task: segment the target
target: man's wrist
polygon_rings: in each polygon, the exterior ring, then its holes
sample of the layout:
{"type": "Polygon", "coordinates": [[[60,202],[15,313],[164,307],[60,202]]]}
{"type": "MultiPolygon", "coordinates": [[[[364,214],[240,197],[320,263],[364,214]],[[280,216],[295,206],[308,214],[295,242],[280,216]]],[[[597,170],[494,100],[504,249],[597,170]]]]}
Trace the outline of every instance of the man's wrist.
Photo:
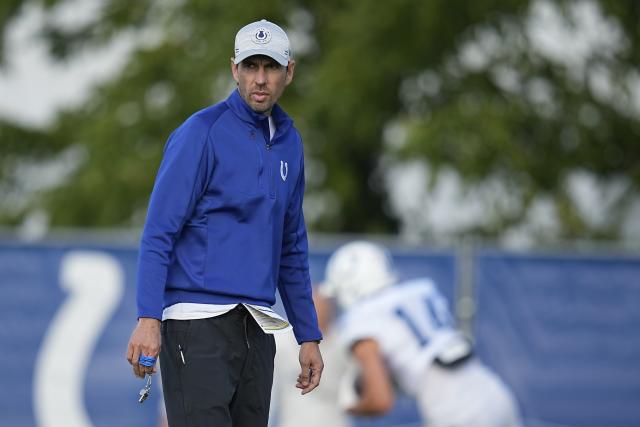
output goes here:
{"type": "Polygon", "coordinates": [[[140,317],[138,318],[138,322],[139,324],[152,325],[158,325],[162,322],[160,320],[155,318],[149,317],[140,317]]]}

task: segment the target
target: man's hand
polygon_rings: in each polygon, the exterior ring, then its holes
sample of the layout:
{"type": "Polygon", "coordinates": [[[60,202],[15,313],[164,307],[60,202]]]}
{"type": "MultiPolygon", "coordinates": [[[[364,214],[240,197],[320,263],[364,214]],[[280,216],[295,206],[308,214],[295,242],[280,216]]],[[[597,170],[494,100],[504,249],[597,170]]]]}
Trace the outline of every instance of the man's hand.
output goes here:
{"type": "Polygon", "coordinates": [[[319,385],[324,365],[318,344],[318,342],[303,342],[300,347],[299,360],[301,367],[301,372],[298,378],[296,386],[302,390],[301,394],[307,394],[319,385]]]}
{"type": "Polygon", "coordinates": [[[128,345],[126,358],[133,367],[134,375],[140,378],[144,378],[146,373],[156,373],[156,366],[148,367],[139,364],[138,360],[140,356],[158,357],[160,349],[161,341],[160,326],[161,322],[157,319],[151,318],[140,318],[137,325],[131,335],[128,345]]]}

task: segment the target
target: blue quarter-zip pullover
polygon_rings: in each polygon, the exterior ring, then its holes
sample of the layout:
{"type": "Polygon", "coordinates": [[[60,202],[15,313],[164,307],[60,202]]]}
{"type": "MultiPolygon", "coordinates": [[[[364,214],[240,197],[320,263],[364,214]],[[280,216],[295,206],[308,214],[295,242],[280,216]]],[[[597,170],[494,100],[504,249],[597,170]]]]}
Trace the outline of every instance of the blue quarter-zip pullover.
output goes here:
{"type": "Polygon", "coordinates": [[[161,319],[163,308],[179,302],[219,304],[246,303],[268,306],[275,304],[275,291],[278,286],[287,315],[299,343],[321,339],[311,295],[311,286],[308,267],[308,250],[307,235],[302,209],[304,186],[304,162],[302,141],[289,116],[276,104],[271,112],[276,126],[276,134],[269,140],[268,117],[254,112],[235,90],[226,100],[195,113],[170,135],[152,192],[140,246],[137,291],[138,316],[161,319]]]}

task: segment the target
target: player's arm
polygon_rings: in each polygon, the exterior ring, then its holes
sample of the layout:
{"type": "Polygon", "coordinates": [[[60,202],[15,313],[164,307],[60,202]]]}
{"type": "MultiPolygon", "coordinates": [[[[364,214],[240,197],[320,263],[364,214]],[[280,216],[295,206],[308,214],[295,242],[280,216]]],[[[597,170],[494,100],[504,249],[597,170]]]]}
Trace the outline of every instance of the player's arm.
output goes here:
{"type": "Polygon", "coordinates": [[[360,369],[359,389],[359,399],[354,406],[347,408],[350,413],[357,415],[380,415],[389,411],[393,406],[395,397],[392,382],[389,373],[379,349],[378,343],[372,339],[367,339],[356,342],[352,347],[352,355],[358,364],[360,369]]]}

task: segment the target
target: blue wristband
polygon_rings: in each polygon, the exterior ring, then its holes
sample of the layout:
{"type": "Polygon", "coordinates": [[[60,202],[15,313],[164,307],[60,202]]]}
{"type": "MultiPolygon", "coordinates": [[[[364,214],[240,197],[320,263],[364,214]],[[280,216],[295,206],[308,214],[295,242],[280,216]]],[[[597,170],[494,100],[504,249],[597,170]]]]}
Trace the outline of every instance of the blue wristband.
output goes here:
{"type": "Polygon", "coordinates": [[[138,364],[148,367],[152,367],[155,365],[156,359],[155,357],[145,356],[140,356],[138,360],[138,364]]]}

